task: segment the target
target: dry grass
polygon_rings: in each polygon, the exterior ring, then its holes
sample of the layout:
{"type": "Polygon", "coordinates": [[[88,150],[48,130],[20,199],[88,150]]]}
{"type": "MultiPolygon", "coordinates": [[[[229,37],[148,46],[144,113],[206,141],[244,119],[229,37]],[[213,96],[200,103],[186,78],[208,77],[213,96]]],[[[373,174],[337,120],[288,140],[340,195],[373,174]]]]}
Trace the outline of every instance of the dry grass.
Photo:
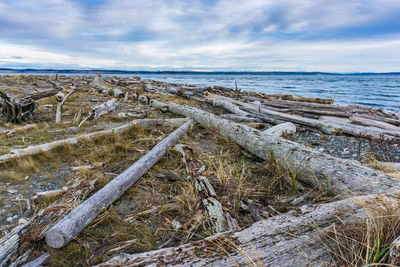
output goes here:
{"type": "Polygon", "coordinates": [[[325,240],[326,247],[331,254],[338,266],[394,266],[389,261],[389,251],[392,246],[392,242],[400,235],[400,200],[389,201],[388,199],[379,198],[375,203],[364,203],[362,204],[366,211],[367,217],[360,218],[358,222],[349,223],[345,223],[334,228],[322,236],[325,240]]]}

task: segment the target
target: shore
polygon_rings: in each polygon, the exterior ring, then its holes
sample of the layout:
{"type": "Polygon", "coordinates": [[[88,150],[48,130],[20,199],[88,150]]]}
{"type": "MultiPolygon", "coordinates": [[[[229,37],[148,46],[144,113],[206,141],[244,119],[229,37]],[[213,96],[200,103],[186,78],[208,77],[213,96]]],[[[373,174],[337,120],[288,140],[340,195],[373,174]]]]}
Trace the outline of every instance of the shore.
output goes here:
{"type": "MultiPolygon", "coordinates": [[[[1,157],[0,183],[3,189],[0,196],[0,211],[1,247],[9,239],[14,227],[20,225],[25,229],[17,249],[1,260],[9,263],[17,260],[27,253],[26,261],[46,253],[50,256],[50,265],[88,264],[100,264],[123,252],[133,254],[168,247],[177,247],[210,237],[220,232],[235,232],[284,215],[294,213],[306,206],[315,207],[342,199],[330,191],[305,182],[294,166],[282,161],[276,151],[263,160],[244,144],[238,145],[236,141],[203,123],[197,123],[135,184],[117,201],[97,218],[73,241],[62,249],[51,248],[42,241],[47,230],[57,221],[128,168],[176,128],[169,119],[186,117],[172,113],[170,108],[156,108],[151,101],[193,107],[221,117],[235,115],[235,120],[226,120],[225,124],[253,130],[256,136],[270,135],[267,130],[283,123],[292,123],[295,130],[284,130],[273,137],[284,145],[288,144],[327,157],[352,160],[367,172],[378,172],[389,177],[400,177],[397,168],[400,158],[400,119],[396,113],[374,108],[335,105],[332,99],[257,93],[219,87],[203,87],[130,78],[81,76],[9,75],[1,78],[1,90],[16,99],[53,90],[63,92],[62,96],[54,95],[37,100],[37,109],[23,120],[5,123],[0,127],[1,157]],[[128,127],[124,131],[80,139],[74,144],[65,143],[53,149],[15,157],[16,154],[38,145],[121,127],[133,121],[146,119],[161,121],[128,127]],[[215,199],[223,217],[223,224],[216,220],[206,203],[211,199],[215,199]],[[57,107],[61,100],[65,99],[60,122],[55,123],[57,107]],[[202,180],[206,188],[210,183],[212,190],[198,189],[202,180]],[[113,101],[112,108],[104,104],[113,101]],[[97,117],[100,109],[106,110],[97,117]]],[[[339,260],[329,253],[330,259],[323,259],[332,262],[339,260]]],[[[14,113],[8,113],[9,118],[17,119],[14,113]]]]}

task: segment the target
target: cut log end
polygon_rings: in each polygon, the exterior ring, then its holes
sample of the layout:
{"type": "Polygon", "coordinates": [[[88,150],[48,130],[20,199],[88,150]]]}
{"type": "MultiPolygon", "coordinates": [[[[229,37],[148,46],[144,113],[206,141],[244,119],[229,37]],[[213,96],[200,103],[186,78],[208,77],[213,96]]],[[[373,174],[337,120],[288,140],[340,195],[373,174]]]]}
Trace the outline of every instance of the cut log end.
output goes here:
{"type": "Polygon", "coordinates": [[[66,241],[64,235],[56,230],[52,230],[48,232],[47,231],[45,238],[47,245],[53,248],[62,248],[66,243],[66,241]]]}

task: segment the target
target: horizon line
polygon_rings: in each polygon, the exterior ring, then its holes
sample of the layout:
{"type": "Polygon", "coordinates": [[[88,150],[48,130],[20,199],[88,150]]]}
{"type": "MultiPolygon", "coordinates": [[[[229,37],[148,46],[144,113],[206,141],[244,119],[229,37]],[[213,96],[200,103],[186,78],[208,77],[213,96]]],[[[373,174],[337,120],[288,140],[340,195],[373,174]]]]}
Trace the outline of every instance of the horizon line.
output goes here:
{"type": "Polygon", "coordinates": [[[310,71],[238,71],[234,70],[230,71],[219,71],[215,70],[211,71],[182,70],[130,70],[108,69],[68,69],[46,68],[6,68],[2,67],[0,71],[21,73],[32,72],[43,73],[47,72],[54,73],[82,73],[93,74],[97,73],[106,74],[223,74],[232,75],[236,74],[265,75],[277,74],[290,75],[297,74],[314,75],[318,74],[327,75],[400,75],[400,71],[386,72],[332,72],[310,71]]]}

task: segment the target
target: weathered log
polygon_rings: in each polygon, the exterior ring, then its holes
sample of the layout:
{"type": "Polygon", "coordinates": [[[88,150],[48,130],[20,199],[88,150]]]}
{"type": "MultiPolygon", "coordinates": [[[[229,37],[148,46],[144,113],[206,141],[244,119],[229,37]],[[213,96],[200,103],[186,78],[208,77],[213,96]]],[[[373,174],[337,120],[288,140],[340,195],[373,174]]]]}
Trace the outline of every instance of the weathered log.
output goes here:
{"type": "Polygon", "coordinates": [[[333,226],[349,226],[353,223],[361,223],[367,221],[369,213],[363,208],[368,205],[372,205],[376,208],[383,207],[383,204],[375,200],[376,196],[364,196],[325,204],[304,206],[295,211],[273,217],[255,223],[250,227],[240,231],[232,231],[223,233],[204,239],[175,247],[167,248],[136,254],[121,254],[95,267],[112,266],[236,266],[329,266],[335,265],[334,260],[329,253],[328,247],[336,242],[324,236],[331,230],[333,226]]]}
{"type": "Polygon", "coordinates": [[[138,119],[127,123],[120,126],[108,129],[86,134],[81,135],[74,137],[69,138],[55,141],[48,143],[32,146],[28,146],[27,148],[19,149],[15,149],[11,150],[9,154],[0,155],[0,164],[1,164],[10,160],[19,158],[25,156],[37,154],[41,152],[45,152],[50,151],[55,148],[63,145],[70,144],[75,144],[88,138],[95,138],[104,135],[114,134],[120,132],[124,131],[136,125],[136,126],[144,128],[151,128],[155,127],[159,125],[164,126],[179,126],[186,122],[189,119],[138,119]]]}
{"type": "Polygon", "coordinates": [[[37,109],[37,104],[35,100],[30,98],[24,99],[15,99],[9,96],[4,92],[0,92],[0,119],[6,122],[19,123],[23,121],[31,120],[34,116],[37,109]]]}
{"type": "Polygon", "coordinates": [[[115,178],[105,186],[80,205],[50,229],[46,234],[46,243],[53,248],[61,248],[80,233],[87,226],[102,212],[115,201],[144,174],[167,152],[168,148],[172,145],[183,135],[188,131],[193,122],[192,119],[181,126],[162,141],[159,143],[150,151],[126,170],[115,178]]]}
{"type": "Polygon", "coordinates": [[[224,115],[220,115],[220,117],[226,119],[236,122],[262,122],[262,120],[257,118],[252,117],[240,116],[233,114],[222,114],[224,115]]]}
{"type": "Polygon", "coordinates": [[[24,121],[31,120],[34,116],[37,109],[37,105],[36,101],[40,99],[52,96],[58,93],[60,90],[55,89],[41,92],[37,92],[29,94],[21,98],[16,98],[10,97],[7,93],[0,91],[0,120],[3,120],[7,122],[18,123],[24,121]]]}
{"type": "Polygon", "coordinates": [[[377,127],[382,129],[400,132],[400,127],[395,126],[391,124],[381,121],[374,120],[360,117],[355,116],[351,116],[350,119],[351,123],[354,124],[360,125],[367,126],[377,127]]]}
{"type": "Polygon", "coordinates": [[[14,228],[10,233],[0,239],[0,267],[9,266],[14,263],[18,265],[23,264],[29,257],[32,252],[33,244],[44,237],[44,235],[49,226],[56,221],[67,212],[69,211],[69,206],[64,203],[72,203],[78,199],[78,200],[93,190],[96,179],[90,179],[88,178],[83,180],[79,181],[72,185],[70,191],[66,192],[61,198],[57,200],[47,208],[38,212],[27,222],[14,228]],[[11,258],[15,258],[14,260],[10,261],[11,258]]]}
{"type": "Polygon", "coordinates": [[[270,135],[274,135],[280,137],[284,134],[292,134],[296,133],[296,127],[293,123],[289,122],[284,123],[280,124],[279,124],[268,129],[262,132],[264,134],[270,135]]]}
{"type": "Polygon", "coordinates": [[[68,93],[68,94],[64,96],[61,102],[57,105],[56,114],[55,123],[60,123],[61,121],[62,109],[64,105],[69,97],[70,96],[76,92],[76,90],[73,90],[68,93]]]}
{"type": "Polygon", "coordinates": [[[230,101],[235,104],[240,106],[244,110],[258,115],[259,118],[264,117],[272,117],[272,118],[291,122],[316,128],[327,134],[338,133],[342,132],[351,135],[368,137],[379,140],[385,138],[388,140],[400,140],[400,132],[390,130],[386,130],[374,127],[365,127],[351,124],[336,122],[312,119],[275,111],[269,110],[264,107],[252,104],[239,101],[225,97],[217,95],[211,95],[207,98],[211,100],[220,99],[230,101]]]}
{"type": "Polygon", "coordinates": [[[400,181],[379,171],[363,166],[353,161],[334,157],[285,139],[270,135],[266,135],[255,129],[226,120],[207,112],[189,106],[172,103],[166,104],[142,95],[137,95],[137,99],[162,110],[189,117],[200,123],[204,126],[218,130],[222,134],[230,138],[253,154],[265,160],[269,159],[271,155],[283,164],[287,164],[297,174],[297,178],[304,183],[312,185],[331,192],[332,194],[343,197],[355,194],[386,193],[396,192],[400,190],[400,181]]]}
{"type": "Polygon", "coordinates": [[[50,258],[50,255],[47,253],[45,253],[28,263],[23,265],[22,267],[40,267],[47,263],[50,258]]]}

